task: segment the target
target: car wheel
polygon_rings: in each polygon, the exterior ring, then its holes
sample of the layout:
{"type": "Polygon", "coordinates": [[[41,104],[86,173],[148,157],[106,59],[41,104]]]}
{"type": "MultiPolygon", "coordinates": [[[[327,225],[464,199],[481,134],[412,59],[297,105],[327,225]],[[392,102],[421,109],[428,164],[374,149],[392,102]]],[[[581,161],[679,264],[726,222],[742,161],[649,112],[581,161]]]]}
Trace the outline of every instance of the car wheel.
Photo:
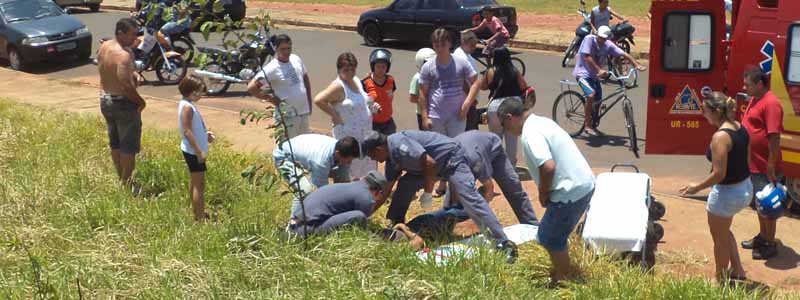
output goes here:
{"type": "Polygon", "coordinates": [[[17,49],[11,47],[8,51],[9,59],[8,57],[10,67],[15,70],[20,71],[24,70],[26,66],[23,58],[17,49]]]}
{"type": "Polygon", "coordinates": [[[364,41],[367,46],[379,46],[382,42],[383,39],[381,35],[379,27],[374,23],[370,23],[365,26],[363,33],[364,41]]]}
{"type": "Polygon", "coordinates": [[[88,5],[88,6],[92,12],[99,12],[100,10],[100,4],[92,4],[88,5]]]}
{"type": "Polygon", "coordinates": [[[91,56],[91,51],[82,51],[78,56],[78,60],[82,62],[85,61],[89,60],[91,56]]]}

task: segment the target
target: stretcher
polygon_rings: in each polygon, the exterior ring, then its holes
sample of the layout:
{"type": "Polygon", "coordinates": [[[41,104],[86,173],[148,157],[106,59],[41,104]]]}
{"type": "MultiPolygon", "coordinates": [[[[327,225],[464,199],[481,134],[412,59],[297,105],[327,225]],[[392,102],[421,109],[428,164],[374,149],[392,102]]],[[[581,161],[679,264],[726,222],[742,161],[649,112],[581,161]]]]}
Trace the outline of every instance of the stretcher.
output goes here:
{"type": "Polygon", "coordinates": [[[585,242],[597,253],[613,255],[625,255],[635,253],[639,253],[643,264],[652,264],[644,261],[646,257],[652,257],[656,243],[663,237],[663,228],[654,222],[664,216],[664,207],[651,196],[651,179],[647,174],[639,172],[638,167],[631,165],[614,165],[610,172],[602,173],[597,176],[595,190],[590,202],[582,229],[581,235],[585,242]],[[637,172],[615,172],[616,168],[621,166],[630,167],[637,172]]]}

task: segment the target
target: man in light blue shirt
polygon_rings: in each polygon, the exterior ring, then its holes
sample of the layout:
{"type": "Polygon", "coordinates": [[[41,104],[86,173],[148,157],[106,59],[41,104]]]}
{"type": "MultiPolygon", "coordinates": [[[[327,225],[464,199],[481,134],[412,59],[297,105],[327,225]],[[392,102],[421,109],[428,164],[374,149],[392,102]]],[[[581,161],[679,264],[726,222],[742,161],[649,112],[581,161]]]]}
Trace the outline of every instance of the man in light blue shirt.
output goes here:
{"type": "Polygon", "coordinates": [[[539,201],[546,211],[541,221],[537,236],[539,242],[549,253],[555,269],[551,279],[555,282],[566,278],[571,270],[567,241],[569,236],[587,208],[595,186],[594,175],[588,163],[575,144],[571,137],[552,120],[529,113],[526,114],[523,104],[517,101],[505,101],[498,109],[498,114],[502,119],[503,128],[508,132],[521,137],[525,160],[538,189],[539,201]]]}
{"type": "MultiPolygon", "coordinates": [[[[283,143],[273,151],[273,159],[276,169],[293,190],[296,182],[305,195],[309,195],[312,191],[328,184],[329,178],[333,178],[335,182],[349,182],[349,166],[353,159],[360,156],[359,142],[354,138],[349,136],[337,141],[333,138],[325,135],[315,134],[302,134],[283,143]],[[310,183],[306,177],[306,172],[312,178],[310,183]],[[294,163],[292,159],[292,153],[294,157],[294,163]],[[291,150],[288,144],[291,143],[291,150]]],[[[300,208],[299,191],[295,191],[295,197],[292,203],[292,212],[300,208]]]]}

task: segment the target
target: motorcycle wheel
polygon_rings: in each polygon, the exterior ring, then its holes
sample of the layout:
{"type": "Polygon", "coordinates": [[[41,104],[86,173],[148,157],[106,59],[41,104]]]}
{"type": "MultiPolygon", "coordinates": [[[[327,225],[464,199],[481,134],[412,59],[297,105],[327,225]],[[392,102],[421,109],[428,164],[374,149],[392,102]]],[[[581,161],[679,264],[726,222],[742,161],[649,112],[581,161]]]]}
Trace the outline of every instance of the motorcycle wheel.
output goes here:
{"type": "MultiPolygon", "coordinates": [[[[230,86],[231,82],[224,80],[209,78],[204,78],[206,85],[206,94],[210,96],[218,96],[224,94],[230,86]]],[[[215,62],[211,62],[202,68],[202,70],[210,72],[225,74],[229,74],[228,68],[215,62]]]]}
{"type": "Polygon", "coordinates": [[[577,50],[577,42],[579,38],[575,37],[567,48],[565,52],[564,58],[562,60],[562,68],[566,68],[570,60],[574,57],[575,53],[577,50]]]}
{"type": "Polygon", "coordinates": [[[187,62],[191,63],[194,56],[195,49],[192,43],[187,38],[183,37],[179,37],[172,40],[171,45],[173,50],[181,54],[187,62]]]}
{"type": "Polygon", "coordinates": [[[618,47],[622,49],[625,52],[629,54],[630,54],[631,48],[630,43],[627,41],[623,39],[624,40],[619,40],[617,43],[618,47]]]}
{"type": "Polygon", "coordinates": [[[177,84],[186,76],[188,70],[188,66],[182,57],[172,57],[167,60],[161,59],[156,63],[155,68],[156,75],[159,80],[162,84],[168,85],[172,85],[177,84]],[[167,63],[167,62],[169,62],[169,67],[167,63]]]}

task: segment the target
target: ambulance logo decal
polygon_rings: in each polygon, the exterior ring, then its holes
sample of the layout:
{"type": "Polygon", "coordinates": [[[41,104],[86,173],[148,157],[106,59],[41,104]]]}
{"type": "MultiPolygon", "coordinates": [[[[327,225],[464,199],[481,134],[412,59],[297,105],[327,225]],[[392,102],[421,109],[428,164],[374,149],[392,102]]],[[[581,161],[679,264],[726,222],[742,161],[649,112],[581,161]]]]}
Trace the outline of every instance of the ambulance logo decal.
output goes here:
{"type": "Polygon", "coordinates": [[[694,91],[687,84],[682,91],[675,97],[675,101],[670,111],[670,114],[702,114],[700,103],[699,99],[694,91]]]}
{"type": "Polygon", "coordinates": [[[772,70],[773,56],[774,49],[774,45],[771,41],[767,40],[762,47],[760,51],[766,58],[758,64],[761,68],[766,74],[770,74],[772,70]]]}

